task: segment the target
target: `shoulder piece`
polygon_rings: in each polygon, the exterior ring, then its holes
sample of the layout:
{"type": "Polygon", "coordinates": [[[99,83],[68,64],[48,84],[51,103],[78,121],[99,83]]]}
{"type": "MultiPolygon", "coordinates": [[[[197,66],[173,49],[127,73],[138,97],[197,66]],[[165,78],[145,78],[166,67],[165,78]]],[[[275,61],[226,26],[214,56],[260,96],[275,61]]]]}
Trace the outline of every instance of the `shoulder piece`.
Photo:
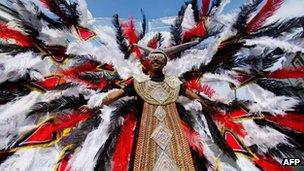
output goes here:
{"type": "Polygon", "coordinates": [[[174,89],[182,84],[182,83],[177,77],[173,76],[169,76],[165,78],[165,82],[172,88],[174,89]]]}
{"type": "Polygon", "coordinates": [[[137,74],[133,75],[134,80],[139,83],[145,82],[151,79],[150,78],[150,77],[146,75],[142,74],[137,74]]]}

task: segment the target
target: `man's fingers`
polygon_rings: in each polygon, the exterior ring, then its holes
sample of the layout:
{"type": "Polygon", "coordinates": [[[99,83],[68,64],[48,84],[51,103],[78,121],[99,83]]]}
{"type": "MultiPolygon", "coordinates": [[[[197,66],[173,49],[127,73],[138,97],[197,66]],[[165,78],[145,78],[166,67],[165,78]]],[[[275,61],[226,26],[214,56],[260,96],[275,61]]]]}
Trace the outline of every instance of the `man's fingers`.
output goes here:
{"type": "Polygon", "coordinates": [[[90,111],[90,110],[87,106],[83,106],[79,108],[79,111],[83,113],[86,113],[90,111]]]}

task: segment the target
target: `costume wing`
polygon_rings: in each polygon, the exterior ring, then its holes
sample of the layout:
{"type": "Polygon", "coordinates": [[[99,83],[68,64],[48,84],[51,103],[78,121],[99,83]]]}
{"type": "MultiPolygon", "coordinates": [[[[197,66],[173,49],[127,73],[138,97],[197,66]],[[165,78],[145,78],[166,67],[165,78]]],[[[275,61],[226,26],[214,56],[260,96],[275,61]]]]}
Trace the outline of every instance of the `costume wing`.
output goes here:
{"type": "MultiPolygon", "coordinates": [[[[71,158],[77,163],[82,162],[79,166],[81,170],[94,167],[94,157],[106,138],[112,132],[106,130],[100,125],[109,125],[111,108],[104,109],[102,118],[98,110],[94,113],[80,113],[77,108],[88,103],[92,107],[99,106],[102,98],[110,90],[124,87],[128,82],[131,70],[136,71],[136,67],[132,67],[130,62],[125,61],[116,44],[114,34],[108,27],[102,30],[94,24],[92,16],[86,7],[85,1],[50,0],[35,2],[24,0],[15,0],[0,4],[1,12],[0,35],[1,42],[0,49],[1,55],[0,64],[1,68],[0,81],[1,141],[1,163],[0,170],[33,170],[37,169],[48,170],[66,170],[72,167],[69,163],[71,158]],[[85,157],[91,164],[83,166],[85,157]],[[117,70],[113,64],[120,66],[125,66],[117,70]],[[91,154],[87,153],[88,148],[94,149],[91,154]],[[92,145],[94,139],[97,146],[92,145]]],[[[122,117],[125,113],[119,113],[116,118],[122,117]]]]}
{"type": "Polygon", "coordinates": [[[253,170],[292,170],[292,168],[282,166],[282,158],[298,158],[303,159],[303,140],[303,127],[301,123],[303,119],[303,100],[299,95],[304,86],[295,86],[289,83],[287,79],[295,81],[303,78],[303,66],[289,67],[283,63],[302,53],[303,17],[299,17],[265,23],[282,5],[285,1],[266,1],[259,10],[262,0],[247,1],[238,12],[228,16],[221,14],[221,10],[226,2],[214,1],[209,9],[210,1],[202,1],[203,9],[199,11],[196,0],[184,5],[171,28],[171,36],[174,44],[179,44],[193,38],[198,37],[203,40],[201,44],[192,49],[172,58],[168,65],[167,70],[170,74],[176,74],[183,81],[187,88],[198,93],[206,99],[206,105],[218,108],[212,112],[201,108],[199,104],[180,99],[186,110],[181,108],[182,119],[185,123],[185,130],[188,134],[192,147],[198,156],[204,151],[204,157],[198,157],[197,164],[206,163],[205,158],[209,161],[209,169],[221,169],[226,170],[230,169],[253,170]],[[212,40],[204,40],[210,36],[212,40]],[[188,117],[192,113],[193,118],[188,117]]]}

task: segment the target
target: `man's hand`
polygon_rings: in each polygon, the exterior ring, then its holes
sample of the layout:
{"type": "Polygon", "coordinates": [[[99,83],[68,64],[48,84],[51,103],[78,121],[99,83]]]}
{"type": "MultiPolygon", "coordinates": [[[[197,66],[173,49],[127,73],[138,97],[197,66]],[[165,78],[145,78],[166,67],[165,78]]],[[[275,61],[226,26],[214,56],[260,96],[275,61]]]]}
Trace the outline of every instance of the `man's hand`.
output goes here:
{"type": "Polygon", "coordinates": [[[86,105],[84,105],[80,107],[79,110],[81,113],[85,113],[92,112],[92,109],[88,106],[86,105]]]}

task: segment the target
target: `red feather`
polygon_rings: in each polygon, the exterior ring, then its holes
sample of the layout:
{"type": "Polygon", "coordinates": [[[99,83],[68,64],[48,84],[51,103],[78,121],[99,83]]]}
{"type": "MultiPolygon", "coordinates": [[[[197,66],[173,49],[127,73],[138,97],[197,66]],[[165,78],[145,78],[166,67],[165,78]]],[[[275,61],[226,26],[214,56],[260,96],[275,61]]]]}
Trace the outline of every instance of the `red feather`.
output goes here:
{"type": "Polygon", "coordinates": [[[246,33],[251,33],[256,31],[263,26],[267,19],[271,16],[279,9],[281,5],[284,1],[285,0],[267,0],[266,4],[265,4],[262,8],[248,24],[247,23],[246,33]]]}
{"type": "Polygon", "coordinates": [[[113,156],[113,166],[112,170],[115,171],[123,171],[128,170],[128,166],[129,164],[132,147],[134,139],[134,132],[136,124],[136,112],[131,112],[133,113],[130,113],[125,117],[123,126],[121,127],[121,131],[119,137],[118,136],[116,147],[113,156]]]}
{"type": "Polygon", "coordinates": [[[214,90],[210,87],[206,85],[204,85],[201,83],[196,79],[193,79],[187,82],[186,83],[185,85],[187,89],[193,90],[204,93],[206,95],[210,98],[214,95],[215,91],[216,90],[214,90]]]}
{"type": "Polygon", "coordinates": [[[33,145],[37,144],[48,143],[55,139],[54,135],[57,133],[62,131],[67,128],[71,128],[75,126],[79,123],[88,119],[92,117],[92,113],[74,113],[59,117],[54,120],[51,120],[44,123],[40,126],[22,142],[18,144],[23,145],[33,145]]]}
{"type": "Polygon", "coordinates": [[[88,88],[93,89],[100,89],[102,90],[108,86],[108,84],[107,80],[102,79],[97,83],[92,82],[92,81],[80,79],[79,77],[79,73],[89,71],[98,72],[98,65],[93,63],[88,62],[79,66],[73,67],[65,70],[61,72],[62,74],[70,79],[78,82],[82,84],[88,88]]]}
{"type": "Polygon", "coordinates": [[[292,113],[288,113],[284,115],[277,115],[275,116],[271,115],[267,115],[266,114],[265,119],[274,123],[277,125],[278,125],[285,128],[291,129],[291,130],[299,132],[304,133],[304,123],[303,125],[304,118],[303,114],[292,113]]]}
{"type": "Polygon", "coordinates": [[[56,125],[54,125],[54,130],[62,130],[66,128],[70,128],[73,127],[79,123],[86,120],[91,118],[92,117],[92,113],[74,113],[66,115],[58,118],[58,121],[56,121],[56,125]]]}
{"type": "Polygon", "coordinates": [[[200,157],[203,156],[204,152],[204,146],[203,146],[201,137],[200,137],[199,133],[198,133],[193,129],[189,127],[186,123],[182,121],[181,124],[181,125],[188,140],[189,144],[194,151],[198,152],[198,153],[200,157]]]}
{"type": "Polygon", "coordinates": [[[246,136],[246,132],[242,124],[236,122],[234,118],[232,117],[235,115],[237,116],[241,114],[243,115],[245,111],[244,112],[241,108],[240,110],[233,111],[230,113],[225,113],[227,114],[220,112],[216,112],[212,114],[212,118],[220,124],[224,126],[225,128],[242,137],[244,137],[246,136]]]}
{"type": "Polygon", "coordinates": [[[192,38],[199,37],[203,37],[205,36],[207,32],[203,21],[200,21],[196,26],[188,30],[183,33],[183,42],[187,42],[191,41],[192,38]]]}
{"type": "Polygon", "coordinates": [[[266,77],[271,78],[280,79],[297,78],[304,78],[304,66],[300,66],[302,67],[289,67],[277,70],[273,72],[268,73],[267,72],[266,77]]]}
{"type": "Polygon", "coordinates": [[[259,159],[255,160],[255,163],[261,168],[263,169],[261,170],[268,171],[292,171],[292,169],[291,168],[282,166],[280,162],[279,164],[277,161],[270,157],[260,156],[259,155],[259,159]]]}
{"type": "Polygon", "coordinates": [[[138,36],[135,29],[134,20],[133,18],[130,18],[128,23],[121,23],[121,26],[123,30],[123,34],[124,36],[129,42],[132,46],[132,50],[135,54],[136,57],[139,58],[141,57],[141,54],[139,48],[134,46],[138,41],[138,36]]]}
{"type": "Polygon", "coordinates": [[[209,10],[210,0],[202,0],[201,17],[202,16],[204,16],[202,17],[207,16],[209,10]]]}
{"type": "Polygon", "coordinates": [[[19,31],[10,28],[4,23],[0,23],[0,39],[3,39],[7,41],[7,40],[11,39],[15,40],[15,44],[24,47],[32,47],[33,45],[34,40],[29,36],[27,35],[25,35],[19,31]]]}
{"type": "Polygon", "coordinates": [[[74,67],[72,67],[63,71],[62,74],[64,74],[66,76],[76,77],[78,74],[79,73],[87,71],[97,71],[97,66],[99,65],[90,62],[86,62],[88,63],[85,63],[81,65],[74,67]]]}
{"type": "Polygon", "coordinates": [[[159,38],[158,34],[156,35],[150,40],[149,41],[147,45],[149,47],[155,49],[158,47],[159,39],[159,38]]]}

